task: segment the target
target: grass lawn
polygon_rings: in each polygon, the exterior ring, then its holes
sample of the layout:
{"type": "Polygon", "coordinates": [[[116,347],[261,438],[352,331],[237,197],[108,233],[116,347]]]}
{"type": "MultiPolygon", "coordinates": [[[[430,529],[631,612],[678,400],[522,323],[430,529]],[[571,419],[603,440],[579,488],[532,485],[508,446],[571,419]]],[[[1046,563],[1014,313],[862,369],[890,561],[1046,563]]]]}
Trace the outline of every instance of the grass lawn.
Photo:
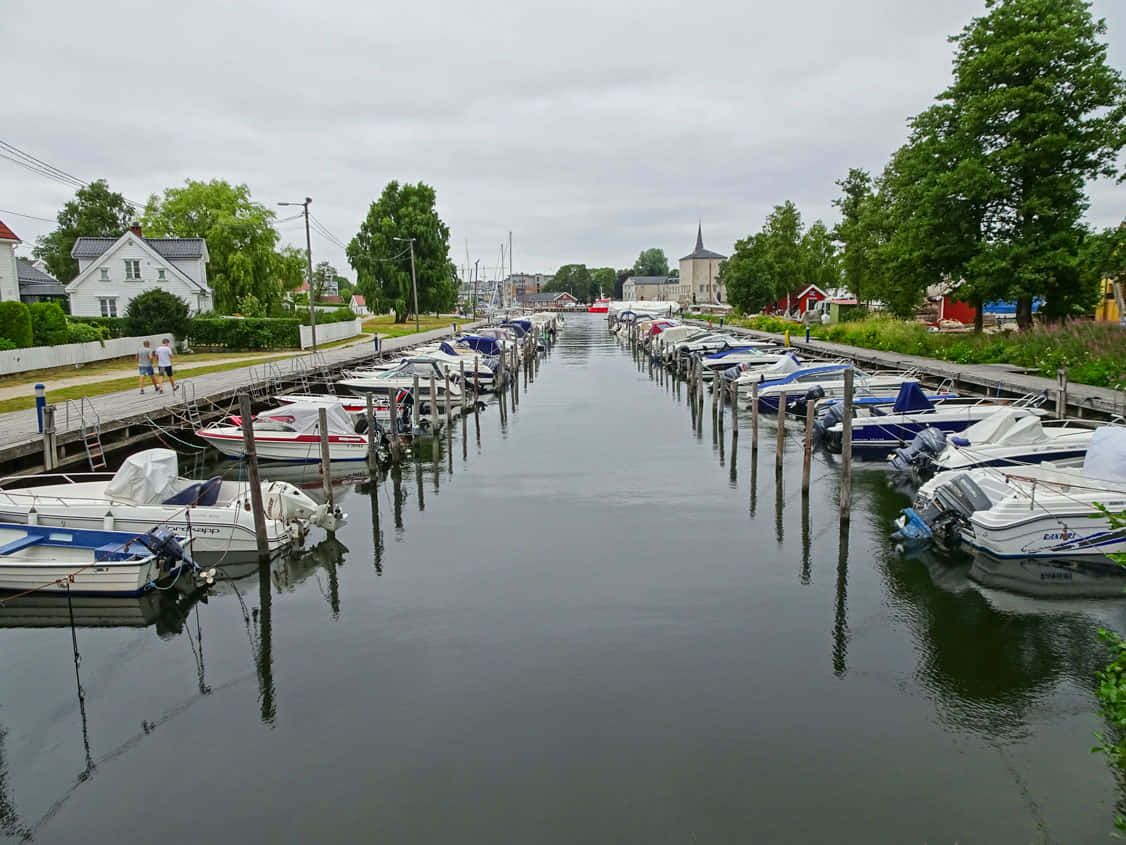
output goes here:
{"type": "MultiPolygon", "coordinates": [[[[382,337],[397,337],[415,333],[415,319],[410,319],[405,323],[395,324],[393,315],[384,315],[366,319],[362,325],[363,330],[368,333],[377,332],[382,337]]],[[[455,321],[461,323],[470,322],[467,318],[444,316],[435,318],[429,315],[421,315],[419,321],[419,331],[423,332],[452,325],[455,321]]]]}
{"type": "MultiPolygon", "coordinates": [[[[138,376],[133,375],[46,391],[47,404],[61,404],[68,399],[79,399],[84,396],[91,397],[137,388],[138,376]]],[[[175,370],[175,375],[178,381],[194,376],[240,368],[253,365],[244,360],[236,360],[194,368],[186,368],[178,364],[175,370]]],[[[22,396],[0,401],[0,414],[35,407],[34,396],[22,396]]],[[[146,392],[152,391],[152,385],[146,380],[146,392]]],[[[165,389],[170,390],[166,383],[165,389]]]]}

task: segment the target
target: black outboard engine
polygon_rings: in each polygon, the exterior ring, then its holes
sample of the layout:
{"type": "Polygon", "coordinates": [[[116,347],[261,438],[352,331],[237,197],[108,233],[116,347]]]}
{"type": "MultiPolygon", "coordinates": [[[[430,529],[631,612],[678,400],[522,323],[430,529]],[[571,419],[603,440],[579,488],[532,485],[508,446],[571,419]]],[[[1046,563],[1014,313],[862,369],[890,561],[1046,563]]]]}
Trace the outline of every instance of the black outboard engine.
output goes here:
{"type": "Polygon", "coordinates": [[[807,405],[811,402],[815,403],[825,397],[825,391],[821,384],[809,389],[803,396],[794,399],[788,403],[788,410],[793,413],[800,415],[804,415],[807,405]]]}
{"type": "Polygon", "coordinates": [[[934,461],[946,447],[946,433],[940,429],[928,426],[918,433],[908,445],[895,450],[889,460],[891,467],[898,472],[907,472],[912,469],[923,470],[929,469],[934,461]]]}
{"type": "Polygon", "coordinates": [[[157,527],[137,539],[160,559],[162,572],[167,572],[183,564],[192,569],[198,568],[187,552],[181,545],[176,537],[166,528],[157,527]]]}
{"type": "Polygon", "coordinates": [[[814,432],[816,437],[823,438],[826,434],[833,426],[843,422],[844,414],[844,407],[843,402],[835,402],[822,408],[817,415],[814,424],[814,432]]]}

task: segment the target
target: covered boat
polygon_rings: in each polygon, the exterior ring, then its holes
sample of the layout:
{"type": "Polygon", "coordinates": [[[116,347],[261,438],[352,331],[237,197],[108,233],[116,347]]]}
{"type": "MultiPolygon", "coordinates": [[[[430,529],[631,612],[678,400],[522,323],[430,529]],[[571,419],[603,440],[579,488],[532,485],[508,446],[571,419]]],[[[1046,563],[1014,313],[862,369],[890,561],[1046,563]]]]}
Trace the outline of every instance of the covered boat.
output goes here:
{"type": "MultiPolygon", "coordinates": [[[[140,536],[159,526],[191,541],[192,556],[211,555],[233,556],[256,555],[257,549],[249,483],[215,477],[201,482],[179,476],[177,453],[168,449],[151,449],[131,454],[116,473],[74,473],[11,477],[0,480],[0,522],[43,525],[57,528],[123,530],[140,536]]],[[[275,481],[261,484],[266,521],[266,538],[270,551],[282,549],[303,538],[311,524],[332,529],[343,515],[319,504],[291,484],[275,481]]]]}
{"type": "MultiPolygon", "coordinates": [[[[253,432],[256,452],[259,459],[295,462],[319,462],[322,457],[319,412],[325,410],[330,461],[355,461],[367,459],[369,440],[368,431],[358,432],[356,423],[340,403],[340,401],[319,403],[291,403],[257,414],[253,421],[253,432]]],[[[242,417],[232,416],[216,424],[201,428],[196,434],[228,457],[239,458],[244,456],[242,417]]],[[[377,424],[377,431],[371,434],[377,438],[382,433],[377,424]]]]}

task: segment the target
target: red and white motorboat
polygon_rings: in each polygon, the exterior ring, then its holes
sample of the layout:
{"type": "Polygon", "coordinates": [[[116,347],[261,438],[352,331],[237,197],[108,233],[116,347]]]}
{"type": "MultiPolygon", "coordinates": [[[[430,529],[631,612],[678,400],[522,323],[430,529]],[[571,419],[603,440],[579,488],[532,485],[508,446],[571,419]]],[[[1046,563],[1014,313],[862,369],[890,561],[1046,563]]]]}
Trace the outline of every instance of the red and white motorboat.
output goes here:
{"type": "Polygon", "coordinates": [[[610,303],[612,299],[606,298],[604,299],[598,299],[593,302],[588,309],[588,312],[593,313],[608,313],[610,303]]]}
{"type": "MultiPolygon", "coordinates": [[[[290,404],[258,414],[253,421],[255,449],[259,459],[295,462],[319,462],[321,458],[321,434],[319,430],[319,410],[326,410],[330,461],[365,460],[368,449],[368,433],[357,433],[356,424],[341,404],[317,404],[290,404]]],[[[196,434],[229,457],[239,458],[244,456],[242,417],[232,416],[220,422],[200,429],[196,434]]]]}

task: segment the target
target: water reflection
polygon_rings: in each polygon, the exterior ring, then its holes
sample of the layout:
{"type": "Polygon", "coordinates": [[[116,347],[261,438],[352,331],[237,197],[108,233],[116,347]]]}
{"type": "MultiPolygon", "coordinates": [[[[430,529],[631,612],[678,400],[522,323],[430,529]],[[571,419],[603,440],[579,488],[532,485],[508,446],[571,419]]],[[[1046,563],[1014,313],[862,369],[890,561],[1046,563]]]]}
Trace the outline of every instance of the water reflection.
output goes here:
{"type": "Polygon", "coordinates": [[[839,519],[838,554],[834,603],[834,614],[832,660],[834,674],[838,677],[843,677],[847,670],[847,654],[849,639],[848,614],[847,610],[848,600],[848,573],[849,543],[851,524],[851,519],[839,519]]]}

